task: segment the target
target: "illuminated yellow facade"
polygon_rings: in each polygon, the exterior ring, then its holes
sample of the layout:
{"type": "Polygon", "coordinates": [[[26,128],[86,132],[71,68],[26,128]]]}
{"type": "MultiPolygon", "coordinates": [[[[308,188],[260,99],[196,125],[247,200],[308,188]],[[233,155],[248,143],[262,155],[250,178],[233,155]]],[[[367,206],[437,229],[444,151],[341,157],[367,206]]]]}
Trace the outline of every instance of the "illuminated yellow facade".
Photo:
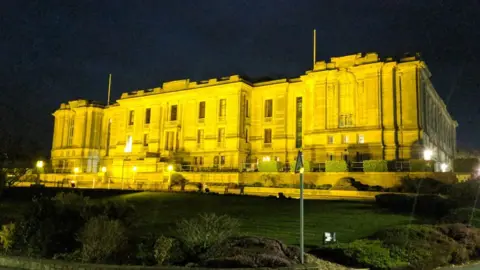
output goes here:
{"type": "Polygon", "coordinates": [[[244,163],[253,163],[267,156],[283,162],[293,163],[299,148],[304,150],[305,159],[315,163],[333,159],[345,159],[349,161],[359,161],[367,159],[404,160],[420,158],[424,149],[432,149],[436,161],[450,163],[455,152],[457,123],[453,120],[429,79],[431,75],[425,63],[416,56],[405,57],[396,61],[389,59],[380,60],[376,53],[332,57],[330,62],[316,62],[314,69],[297,78],[253,83],[244,80],[237,75],[197,82],[180,80],[163,83],[162,87],[125,93],[111,106],[101,106],[85,100],[70,101],[55,112],[55,126],[53,139],[52,162],[55,167],[68,169],[78,167],[85,172],[97,172],[100,166],[104,166],[115,175],[128,174],[124,169],[126,163],[140,171],[161,171],[166,162],[186,163],[198,166],[212,166],[241,168],[244,163]]]}

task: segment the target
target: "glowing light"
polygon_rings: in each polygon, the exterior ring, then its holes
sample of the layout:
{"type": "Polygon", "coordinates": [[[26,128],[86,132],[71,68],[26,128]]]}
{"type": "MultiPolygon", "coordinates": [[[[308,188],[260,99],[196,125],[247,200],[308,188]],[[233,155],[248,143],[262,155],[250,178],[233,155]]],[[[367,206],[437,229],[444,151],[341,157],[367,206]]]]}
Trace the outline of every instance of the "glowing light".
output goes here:
{"type": "Polygon", "coordinates": [[[264,156],[262,159],[263,162],[267,162],[271,160],[270,156],[264,156]]]}
{"type": "Polygon", "coordinates": [[[299,169],[301,170],[299,170],[300,174],[303,174],[304,172],[304,168],[303,167],[299,169]]]}
{"type": "Polygon", "coordinates": [[[132,169],[135,173],[137,171],[137,167],[135,166],[134,165],[132,169]]]}
{"type": "Polygon", "coordinates": [[[78,173],[80,171],[78,167],[75,167],[74,169],[74,173],[78,173]]]}
{"type": "Polygon", "coordinates": [[[424,159],[424,160],[429,161],[431,160],[433,155],[433,151],[429,149],[425,149],[423,153],[424,159]]]}
{"type": "Polygon", "coordinates": [[[173,166],[172,165],[168,165],[167,169],[169,172],[173,171],[173,166]]]}
{"type": "Polygon", "coordinates": [[[449,166],[447,165],[449,164],[444,163],[443,162],[440,166],[442,172],[447,172],[449,166]]]}
{"type": "Polygon", "coordinates": [[[107,170],[107,168],[106,167],[102,167],[101,170],[104,174],[107,170]]]}
{"type": "Polygon", "coordinates": [[[44,164],[45,163],[41,160],[40,160],[36,162],[36,167],[39,168],[43,168],[44,164]]]}

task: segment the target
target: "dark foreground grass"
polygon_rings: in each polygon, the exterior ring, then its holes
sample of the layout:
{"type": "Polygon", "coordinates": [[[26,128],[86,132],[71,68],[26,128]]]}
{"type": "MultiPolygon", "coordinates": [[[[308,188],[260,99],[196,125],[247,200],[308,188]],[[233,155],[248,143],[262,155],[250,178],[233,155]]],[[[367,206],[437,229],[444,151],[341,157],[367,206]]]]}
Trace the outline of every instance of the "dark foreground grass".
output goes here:
{"type": "MultiPolygon", "coordinates": [[[[113,200],[125,200],[135,205],[139,233],[146,233],[151,232],[168,234],[177,220],[184,218],[190,218],[200,213],[211,212],[218,214],[225,214],[239,219],[241,223],[241,234],[254,235],[275,238],[290,244],[298,244],[299,232],[299,200],[279,200],[261,197],[243,196],[206,195],[191,193],[164,193],[144,192],[139,193],[112,197],[113,200]]],[[[337,232],[337,241],[348,242],[369,235],[380,229],[399,224],[408,224],[410,217],[405,215],[392,214],[379,209],[373,202],[358,202],[315,200],[305,200],[305,245],[310,246],[316,246],[322,244],[323,232],[337,232]]]]}

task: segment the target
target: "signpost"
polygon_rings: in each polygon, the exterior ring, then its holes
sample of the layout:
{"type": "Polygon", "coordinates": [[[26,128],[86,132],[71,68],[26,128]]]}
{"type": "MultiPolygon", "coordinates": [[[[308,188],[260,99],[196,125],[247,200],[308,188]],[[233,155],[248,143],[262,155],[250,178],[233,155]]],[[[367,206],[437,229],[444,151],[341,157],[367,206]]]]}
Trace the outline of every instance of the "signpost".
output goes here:
{"type": "Polygon", "coordinates": [[[303,196],[304,190],[304,168],[303,155],[302,151],[299,151],[296,159],[295,172],[300,174],[300,251],[301,255],[300,256],[301,264],[304,264],[304,200],[303,196]]]}

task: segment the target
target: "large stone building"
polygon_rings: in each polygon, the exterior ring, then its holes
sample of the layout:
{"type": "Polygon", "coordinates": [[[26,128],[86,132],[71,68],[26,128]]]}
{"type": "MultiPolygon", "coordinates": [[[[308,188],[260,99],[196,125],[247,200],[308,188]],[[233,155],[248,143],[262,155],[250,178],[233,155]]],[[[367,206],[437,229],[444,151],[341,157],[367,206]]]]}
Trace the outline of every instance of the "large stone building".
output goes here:
{"type": "Polygon", "coordinates": [[[423,149],[432,149],[436,161],[450,164],[456,148],[456,123],[449,114],[445,105],[435,90],[430,80],[431,75],[425,63],[416,56],[406,56],[396,61],[390,58],[381,60],[376,53],[332,57],[330,62],[316,62],[314,69],[297,78],[273,80],[255,83],[249,82],[236,75],[197,82],[182,80],[167,82],[160,87],[124,93],[114,104],[107,106],[85,100],[75,100],[62,105],[54,114],[55,120],[52,153],[52,162],[55,168],[71,169],[75,167],[84,172],[97,172],[102,165],[115,175],[125,174],[124,168],[134,166],[137,171],[159,171],[166,162],[188,163],[199,166],[221,166],[239,168],[245,163],[253,163],[266,157],[292,163],[299,148],[304,150],[305,159],[315,163],[338,159],[357,161],[369,159],[404,160],[422,158],[423,149]]]}

